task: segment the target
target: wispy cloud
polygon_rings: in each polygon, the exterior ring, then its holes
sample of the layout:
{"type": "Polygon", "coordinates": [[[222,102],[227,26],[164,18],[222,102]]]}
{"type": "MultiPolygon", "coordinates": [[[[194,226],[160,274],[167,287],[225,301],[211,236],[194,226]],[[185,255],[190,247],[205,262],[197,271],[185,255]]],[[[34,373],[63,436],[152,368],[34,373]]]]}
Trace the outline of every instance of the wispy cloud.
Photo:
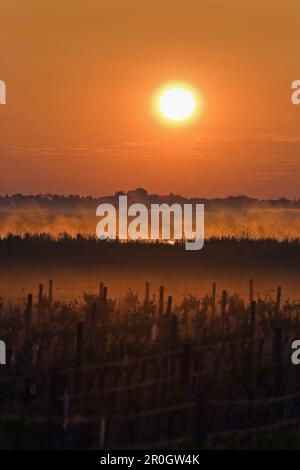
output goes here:
{"type": "Polygon", "coordinates": [[[300,136],[265,134],[235,134],[231,135],[207,136],[197,136],[192,139],[183,141],[179,144],[172,142],[163,142],[155,140],[143,141],[128,141],[100,146],[70,146],[66,147],[46,146],[32,146],[0,147],[1,155],[8,154],[23,157],[43,157],[47,158],[64,157],[70,158],[75,157],[91,157],[95,155],[101,155],[104,159],[141,160],[158,160],[162,158],[178,160],[188,159],[209,160],[222,160],[226,158],[230,160],[242,158],[252,158],[258,160],[287,162],[296,165],[300,159],[300,136]]]}

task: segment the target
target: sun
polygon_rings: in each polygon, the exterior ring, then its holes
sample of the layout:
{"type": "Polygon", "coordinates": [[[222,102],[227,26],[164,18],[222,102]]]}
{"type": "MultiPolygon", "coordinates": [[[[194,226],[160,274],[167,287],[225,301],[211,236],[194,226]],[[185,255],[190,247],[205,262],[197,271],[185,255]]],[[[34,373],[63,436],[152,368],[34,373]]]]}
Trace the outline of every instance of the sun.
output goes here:
{"type": "Polygon", "coordinates": [[[153,109],[157,119],[162,122],[181,125],[191,123],[199,114],[199,95],[196,89],[184,82],[169,82],[155,90],[153,104],[153,109]]]}
{"type": "Polygon", "coordinates": [[[159,103],[160,110],[163,115],[167,118],[174,121],[179,121],[184,120],[191,116],[195,109],[195,100],[191,92],[183,88],[179,87],[175,87],[167,90],[161,95],[159,103]]]}

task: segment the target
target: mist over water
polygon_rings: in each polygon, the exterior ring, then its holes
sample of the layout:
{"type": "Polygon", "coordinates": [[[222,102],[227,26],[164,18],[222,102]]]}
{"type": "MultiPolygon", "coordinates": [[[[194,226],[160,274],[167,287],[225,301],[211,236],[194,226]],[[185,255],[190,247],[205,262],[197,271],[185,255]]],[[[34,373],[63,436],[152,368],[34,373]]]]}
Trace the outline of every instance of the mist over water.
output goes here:
{"type": "Polygon", "coordinates": [[[256,207],[245,209],[229,209],[211,210],[206,213],[206,236],[209,237],[213,236],[220,237],[224,236],[245,237],[256,239],[263,238],[272,238],[280,240],[287,239],[294,239],[300,237],[300,209],[280,208],[265,208],[256,207]]]}
{"type": "MultiPolygon", "coordinates": [[[[291,239],[300,238],[300,208],[274,208],[270,207],[232,208],[220,208],[216,207],[205,209],[205,238],[226,236],[245,237],[256,239],[260,238],[291,239]]],[[[0,212],[0,236],[3,237],[10,233],[21,235],[28,233],[48,233],[56,237],[63,233],[67,233],[73,236],[77,234],[95,235],[96,225],[99,219],[95,216],[96,206],[84,208],[80,206],[70,209],[47,208],[41,207],[37,204],[33,204],[24,208],[14,207],[0,212]]]]}

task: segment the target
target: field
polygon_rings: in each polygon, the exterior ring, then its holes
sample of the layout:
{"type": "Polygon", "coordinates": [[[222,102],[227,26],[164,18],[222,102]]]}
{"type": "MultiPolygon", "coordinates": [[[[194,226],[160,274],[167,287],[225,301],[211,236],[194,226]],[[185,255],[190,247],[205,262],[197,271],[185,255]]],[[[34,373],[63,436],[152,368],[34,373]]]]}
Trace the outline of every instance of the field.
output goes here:
{"type": "Polygon", "coordinates": [[[124,299],[111,299],[108,287],[100,282],[96,293],[85,293],[82,301],[63,302],[53,296],[55,283],[51,280],[47,286],[39,285],[37,295],[28,294],[25,304],[2,300],[0,315],[0,336],[7,344],[7,365],[0,368],[1,411],[0,416],[0,447],[13,449],[34,448],[144,449],[163,448],[299,448],[299,369],[291,363],[291,342],[300,335],[300,302],[283,301],[280,285],[273,299],[256,295],[254,281],[250,279],[247,298],[219,290],[215,282],[203,297],[186,295],[178,305],[161,285],[156,293],[148,281],[140,297],[130,289],[124,299]]]}
{"type": "Polygon", "coordinates": [[[0,239],[0,339],[5,341],[7,365],[0,366],[0,449],[121,449],[300,448],[299,431],[300,366],[291,364],[292,342],[300,337],[300,244],[298,239],[209,237],[203,250],[192,253],[185,251],[182,243],[128,243],[100,241],[91,236],[65,234],[59,237],[47,234],[9,235],[0,239]]]}

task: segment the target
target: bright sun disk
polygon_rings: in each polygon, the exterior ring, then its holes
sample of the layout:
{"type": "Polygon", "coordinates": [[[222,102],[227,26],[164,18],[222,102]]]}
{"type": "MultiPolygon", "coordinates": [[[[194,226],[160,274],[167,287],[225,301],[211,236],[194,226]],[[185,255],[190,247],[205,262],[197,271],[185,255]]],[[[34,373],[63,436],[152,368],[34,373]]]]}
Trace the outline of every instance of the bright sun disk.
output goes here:
{"type": "Polygon", "coordinates": [[[159,107],[162,114],[167,118],[174,121],[178,121],[186,119],[192,115],[195,108],[195,100],[191,92],[183,88],[175,87],[177,88],[171,88],[165,91],[161,96],[159,102],[159,107]]]}

